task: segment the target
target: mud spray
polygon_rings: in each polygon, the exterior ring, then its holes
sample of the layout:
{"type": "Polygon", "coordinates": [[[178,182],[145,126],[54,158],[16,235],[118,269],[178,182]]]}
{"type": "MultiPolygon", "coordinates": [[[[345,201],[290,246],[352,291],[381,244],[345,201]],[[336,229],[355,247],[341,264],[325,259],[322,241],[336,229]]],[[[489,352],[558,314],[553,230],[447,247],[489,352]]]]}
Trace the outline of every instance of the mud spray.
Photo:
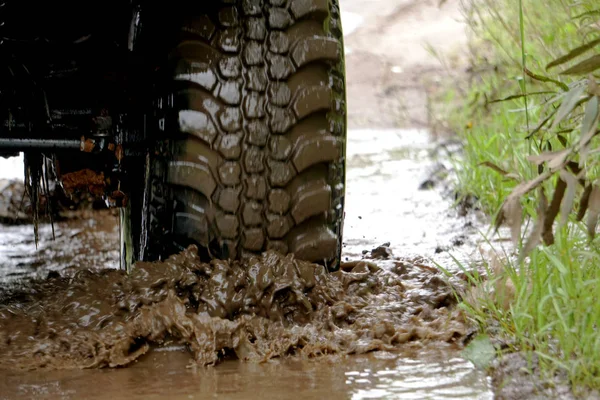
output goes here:
{"type": "Polygon", "coordinates": [[[58,369],[126,366],[149,351],[152,345],[183,344],[188,348],[194,364],[213,365],[225,356],[233,356],[248,362],[262,362],[275,357],[287,356],[312,357],[328,354],[358,354],[378,350],[388,350],[412,340],[455,342],[466,334],[466,328],[457,310],[452,309],[452,295],[449,288],[437,277],[429,278],[424,295],[413,292],[402,281],[411,273],[410,266],[398,262],[393,268],[383,269],[368,261],[344,264],[341,271],[330,274],[323,267],[272,252],[241,262],[214,261],[208,264],[200,262],[196,247],[191,247],[161,263],[138,263],[130,275],[118,270],[80,270],[70,277],[52,273],[44,280],[36,281],[24,291],[12,293],[0,307],[0,369],[58,369]]]}

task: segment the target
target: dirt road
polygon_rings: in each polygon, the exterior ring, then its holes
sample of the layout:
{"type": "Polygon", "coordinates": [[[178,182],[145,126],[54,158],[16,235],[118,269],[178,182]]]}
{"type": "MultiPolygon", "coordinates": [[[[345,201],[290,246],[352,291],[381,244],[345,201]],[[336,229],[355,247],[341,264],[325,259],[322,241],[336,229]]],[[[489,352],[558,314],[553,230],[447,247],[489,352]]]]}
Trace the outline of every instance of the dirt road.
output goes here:
{"type": "Polygon", "coordinates": [[[341,4],[345,33],[349,124],[350,128],[428,127],[427,92],[435,89],[437,83],[446,77],[448,72],[459,69],[464,65],[466,36],[461,14],[460,0],[448,0],[439,5],[440,0],[342,0],[341,4]],[[441,53],[447,65],[443,65],[430,50],[441,53]]]}

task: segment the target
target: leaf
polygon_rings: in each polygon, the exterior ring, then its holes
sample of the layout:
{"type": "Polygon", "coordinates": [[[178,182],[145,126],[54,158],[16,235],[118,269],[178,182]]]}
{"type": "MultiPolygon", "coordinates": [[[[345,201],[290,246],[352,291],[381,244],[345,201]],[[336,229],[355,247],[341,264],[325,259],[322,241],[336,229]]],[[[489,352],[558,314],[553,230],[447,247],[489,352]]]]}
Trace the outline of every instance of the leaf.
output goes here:
{"type": "MultiPolygon", "coordinates": [[[[534,179],[529,181],[523,182],[516,186],[510,194],[506,198],[495,220],[495,231],[497,231],[502,224],[506,221],[510,223],[514,221],[508,219],[509,214],[510,215],[514,216],[515,208],[514,202],[518,202],[520,207],[519,200],[522,196],[537,187],[552,175],[550,171],[546,171],[539,175],[534,179]]],[[[519,231],[520,229],[520,223],[519,225],[519,231]]],[[[511,233],[512,235],[512,228],[511,233]]]]}
{"type": "MultiPolygon", "coordinates": [[[[584,116],[582,123],[581,134],[579,144],[579,148],[585,153],[584,147],[586,147],[594,135],[596,131],[599,119],[600,105],[599,101],[598,96],[593,96],[588,102],[585,109],[584,116]]],[[[585,154],[583,156],[585,159],[585,154]]]]}
{"type": "Polygon", "coordinates": [[[587,185],[589,186],[586,186],[582,195],[580,201],[578,212],[576,219],[578,221],[582,221],[583,218],[587,210],[589,202],[589,200],[593,187],[592,185],[587,185]]]}
{"type": "MultiPolygon", "coordinates": [[[[556,92],[548,91],[540,91],[538,92],[534,92],[523,94],[519,94],[511,95],[507,97],[500,99],[496,99],[488,102],[488,104],[503,102],[516,99],[522,98],[528,96],[538,95],[545,94],[551,94],[556,92]]],[[[565,90],[568,90],[568,86],[567,86],[565,90]]]]}
{"type": "Polygon", "coordinates": [[[520,197],[539,186],[543,182],[551,176],[551,172],[547,171],[539,175],[534,179],[530,181],[524,182],[515,187],[509,196],[520,197]]]}
{"type": "Polygon", "coordinates": [[[486,166],[490,168],[504,176],[508,175],[508,172],[503,169],[495,164],[489,161],[485,161],[478,164],[480,166],[486,166]]]}
{"type": "Polygon", "coordinates": [[[550,168],[552,168],[551,165],[554,166],[562,164],[570,152],[569,148],[557,151],[551,152],[544,152],[538,155],[532,155],[527,157],[529,161],[533,162],[537,165],[547,162],[550,168]]]}
{"type": "Polygon", "coordinates": [[[570,68],[560,73],[560,75],[580,75],[590,73],[600,68],[600,54],[591,57],[585,60],[584,60],[570,68]]]}
{"type": "Polygon", "coordinates": [[[566,138],[562,135],[561,134],[557,134],[557,138],[563,147],[568,147],[568,143],[566,138]]]}
{"type": "MultiPolygon", "coordinates": [[[[533,73],[533,72],[526,68],[524,68],[524,70],[525,74],[531,77],[532,79],[537,80],[543,82],[550,82],[555,84],[561,88],[562,90],[567,91],[569,90],[569,86],[566,84],[557,80],[548,77],[533,73]]],[[[554,93],[552,92],[534,92],[536,93],[531,93],[528,95],[532,94],[549,93],[554,93]]]]}
{"type": "Polygon", "coordinates": [[[462,356],[473,363],[478,368],[486,369],[496,357],[496,350],[492,344],[489,337],[486,335],[479,335],[473,339],[462,352],[462,356]]]}
{"type": "Polygon", "coordinates": [[[504,209],[506,221],[510,228],[511,234],[511,239],[514,246],[517,247],[519,242],[521,232],[522,224],[522,216],[523,212],[521,203],[520,198],[516,197],[510,198],[509,199],[504,206],[504,209]]]}
{"type": "Polygon", "coordinates": [[[566,95],[561,104],[558,110],[551,129],[553,129],[574,109],[578,102],[585,89],[583,86],[577,86],[569,91],[566,95]]]}
{"type": "Polygon", "coordinates": [[[526,138],[529,139],[534,135],[541,130],[541,129],[555,114],[557,110],[558,109],[553,109],[550,114],[543,119],[527,136],[526,138]]]}
{"type": "Polygon", "coordinates": [[[600,110],[599,106],[600,104],[598,96],[593,96],[588,102],[585,109],[584,118],[582,122],[582,134],[585,134],[591,130],[595,128],[595,122],[597,122],[598,115],[600,110]]]}
{"type": "Polygon", "coordinates": [[[592,95],[599,96],[600,96],[600,87],[591,73],[588,77],[588,93],[592,95]]]}
{"type": "Polygon", "coordinates": [[[585,187],[586,182],[583,178],[585,175],[585,169],[580,168],[577,162],[573,161],[569,161],[566,165],[567,167],[572,173],[583,187],[585,187]]]}
{"type": "Polygon", "coordinates": [[[600,38],[592,41],[588,43],[578,47],[572,50],[568,53],[556,59],[551,62],[546,66],[546,70],[547,70],[555,66],[557,66],[569,61],[586,52],[594,47],[600,43],[600,38]]]}
{"type": "Polygon", "coordinates": [[[565,161],[567,157],[571,154],[572,150],[570,149],[566,149],[563,151],[553,159],[548,162],[548,167],[551,171],[555,171],[560,168],[564,167],[565,161]]]}
{"type": "Polygon", "coordinates": [[[561,216],[560,226],[564,226],[568,223],[568,218],[573,208],[578,183],[576,177],[571,174],[565,170],[561,170],[560,175],[561,179],[566,183],[566,193],[563,200],[562,205],[560,210],[561,216]]]}
{"type": "Polygon", "coordinates": [[[598,185],[594,185],[592,190],[590,194],[588,205],[588,215],[586,223],[589,235],[593,238],[595,235],[596,228],[600,214],[600,188],[598,185]]]}
{"type": "Polygon", "coordinates": [[[545,243],[548,247],[554,243],[554,237],[552,227],[560,208],[561,203],[565,194],[566,184],[562,179],[558,179],[555,189],[553,198],[547,211],[544,221],[542,232],[542,237],[545,243]]]}
{"type": "Polygon", "coordinates": [[[600,9],[596,9],[596,10],[587,11],[577,15],[572,18],[574,19],[578,19],[586,16],[599,15],[600,15],[600,9]]]}
{"type": "Polygon", "coordinates": [[[540,202],[537,208],[537,219],[534,224],[533,228],[530,234],[522,248],[518,258],[518,264],[521,264],[527,255],[540,243],[542,236],[542,230],[546,216],[548,205],[547,199],[543,190],[540,186],[540,202]]]}

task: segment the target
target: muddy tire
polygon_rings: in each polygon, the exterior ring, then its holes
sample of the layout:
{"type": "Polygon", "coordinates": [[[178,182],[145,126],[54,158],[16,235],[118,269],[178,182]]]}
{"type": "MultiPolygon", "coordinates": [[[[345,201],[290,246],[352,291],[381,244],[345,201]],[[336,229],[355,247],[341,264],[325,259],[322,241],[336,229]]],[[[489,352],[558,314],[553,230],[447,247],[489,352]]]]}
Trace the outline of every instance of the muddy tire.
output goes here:
{"type": "Polygon", "coordinates": [[[151,164],[148,242],[145,259],[155,259],[194,243],[209,257],[237,259],[271,249],[286,253],[295,253],[298,258],[324,264],[332,270],[339,265],[344,210],[346,125],[344,68],[342,34],[337,0],[229,0],[209,10],[190,13],[182,23],[177,38],[169,52],[167,105],[161,129],[168,140],[160,142],[151,164]]]}

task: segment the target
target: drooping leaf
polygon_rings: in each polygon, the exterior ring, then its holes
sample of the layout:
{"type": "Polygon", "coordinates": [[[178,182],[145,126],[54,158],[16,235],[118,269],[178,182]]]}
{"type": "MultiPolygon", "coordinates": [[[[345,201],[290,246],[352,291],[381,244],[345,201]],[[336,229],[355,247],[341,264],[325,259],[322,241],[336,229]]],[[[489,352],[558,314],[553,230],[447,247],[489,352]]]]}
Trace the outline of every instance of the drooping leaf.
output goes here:
{"type": "Polygon", "coordinates": [[[572,50],[568,53],[556,59],[551,62],[546,66],[546,70],[551,68],[565,63],[573,59],[586,52],[594,47],[598,44],[600,44],[600,38],[592,41],[588,43],[578,47],[572,50]]]}
{"type": "Polygon", "coordinates": [[[590,197],[593,187],[592,185],[587,185],[585,188],[580,200],[578,211],[576,218],[577,221],[582,221],[583,218],[587,210],[589,202],[590,197]]]}
{"type": "Polygon", "coordinates": [[[554,168],[562,164],[570,152],[569,148],[557,151],[549,152],[545,152],[538,155],[532,155],[527,157],[529,161],[534,162],[537,166],[547,161],[549,168],[554,168]]]}
{"type": "Polygon", "coordinates": [[[515,187],[509,196],[520,197],[527,193],[536,188],[547,179],[551,176],[551,172],[547,171],[542,174],[538,175],[535,179],[522,183],[515,187]]]}
{"type": "Polygon", "coordinates": [[[566,183],[562,179],[558,179],[557,182],[552,200],[549,206],[545,217],[543,226],[542,235],[544,242],[547,246],[554,244],[553,224],[560,209],[560,206],[564,196],[566,187],[566,183]]]}
{"type": "Polygon", "coordinates": [[[598,124],[598,119],[600,112],[600,104],[598,96],[593,96],[588,102],[585,109],[584,116],[582,123],[580,140],[579,143],[580,149],[587,145],[592,138],[597,128],[598,124]]]}
{"type": "Polygon", "coordinates": [[[578,102],[585,89],[583,86],[576,86],[567,93],[561,104],[558,110],[551,129],[553,129],[574,109],[578,102]]]}
{"type": "Polygon", "coordinates": [[[563,167],[565,163],[566,158],[572,153],[572,149],[565,149],[564,153],[562,152],[553,159],[548,162],[548,167],[551,171],[555,171],[558,169],[563,167]]]}
{"type": "Polygon", "coordinates": [[[588,102],[585,109],[584,118],[582,122],[582,133],[584,134],[593,129],[599,115],[600,108],[600,104],[598,96],[593,96],[588,102]]]}
{"type": "Polygon", "coordinates": [[[565,170],[560,170],[560,177],[566,184],[566,192],[564,196],[560,210],[561,216],[560,226],[565,226],[568,221],[568,218],[573,208],[575,198],[578,184],[575,176],[565,170]]]}
{"type": "Polygon", "coordinates": [[[516,197],[509,197],[508,201],[505,203],[504,208],[506,221],[510,228],[511,234],[511,239],[514,246],[517,247],[519,242],[521,232],[522,220],[523,211],[521,203],[520,198],[516,197]]]}
{"type": "Polygon", "coordinates": [[[581,75],[585,74],[590,73],[600,68],[600,54],[588,58],[588,59],[584,60],[570,68],[560,73],[560,75],[581,75]]]}
{"type": "MultiPolygon", "coordinates": [[[[505,200],[495,220],[495,230],[496,232],[503,223],[507,222],[510,224],[515,221],[508,219],[509,216],[515,216],[517,207],[514,202],[516,202],[520,208],[520,198],[530,191],[536,188],[552,175],[551,171],[546,171],[535,178],[535,179],[521,183],[515,187],[505,200]]],[[[513,233],[513,229],[515,230],[518,228],[511,226],[511,236],[513,233]]],[[[517,236],[520,236],[520,222],[518,227],[519,233],[517,236]]]]}
{"type": "Polygon", "coordinates": [[[592,239],[595,235],[596,228],[600,214],[600,186],[594,185],[592,190],[590,194],[588,205],[588,216],[586,222],[588,233],[592,239]]]}
{"type": "MultiPolygon", "coordinates": [[[[533,73],[533,72],[526,68],[524,68],[524,70],[525,74],[532,78],[532,79],[543,82],[550,82],[555,84],[565,91],[568,91],[569,89],[568,85],[564,83],[554,79],[541,75],[533,73]]],[[[534,93],[530,93],[529,95],[533,94],[548,93],[553,93],[551,92],[536,92],[534,93]]]]}
{"type": "Polygon", "coordinates": [[[540,194],[540,201],[537,208],[537,218],[534,224],[533,228],[523,246],[520,252],[518,259],[518,264],[521,264],[528,254],[541,242],[542,234],[542,230],[546,216],[548,206],[548,202],[546,196],[542,187],[539,188],[540,194]]]}

